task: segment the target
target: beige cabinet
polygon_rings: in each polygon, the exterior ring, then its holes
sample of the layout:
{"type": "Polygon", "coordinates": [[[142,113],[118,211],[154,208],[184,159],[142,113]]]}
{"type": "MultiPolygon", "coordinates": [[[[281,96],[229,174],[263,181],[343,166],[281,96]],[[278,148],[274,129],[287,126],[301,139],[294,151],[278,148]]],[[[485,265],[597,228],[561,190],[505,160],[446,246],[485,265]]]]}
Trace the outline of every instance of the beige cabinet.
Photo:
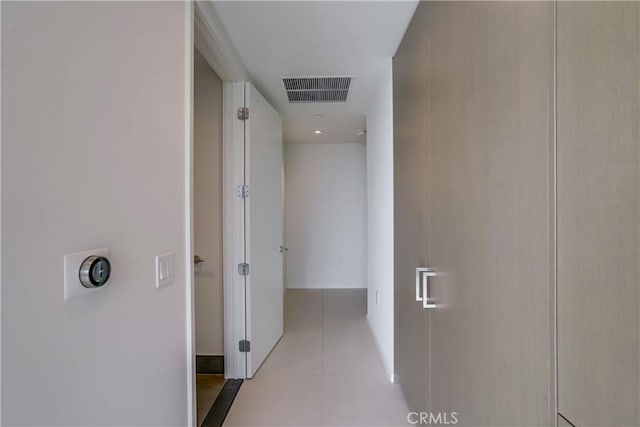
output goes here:
{"type": "Polygon", "coordinates": [[[553,52],[553,5],[546,3],[489,3],[421,2],[394,62],[396,205],[396,369],[412,409],[456,416],[459,425],[541,425],[551,423],[548,399],[552,377],[550,364],[550,286],[552,263],[550,256],[550,170],[552,162],[553,52]],[[412,288],[416,266],[435,268],[437,276],[430,279],[429,293],[436,303],[435,309],[423,309],[412,288]],[[426,375],[426,392],[414,382],[426,375]],[[425,315],[428,331],[422,331],[425,315]],[[428,354],[415,353],[423,348],[428,354]]]}
{"type": "Polygon", "coordinates": [[[553,160],[552,141],[553,73],[553,4],[541,2],[433,3],[427,22],[431,115],[429,136],[431,149],[431,265],[439,275],[432,281],[432,295],[439,304],[431,313],[431,405],[434,411],[456,412],[461,425],[481,426],[546,425],[550,423],[549,392],[553,374],[550,365],[550,295],[552,263],[550,259],[551,193],[550,170],[553,160]]]}
{"type": "Polygon", "coordinates": [[[559,420],[579,426],[640,426],[640,53],[639,30],[640,2],[425,2],[420,4],[394,61],[396,305],[396,372],[412,410],[455,414],[459,425],[555,425],[559,420]],[[436,272],[428,287],[437,308],[425,309],[415,300],[415,267],[432,267],[436,272]]]}
{"type": "Polygon", "coordinates": [[[640,149],[638,126],[640,119],[639,2],[557,2],[557,113],[558,305],[558,390],[559,412],[575,426],[640,426],[640,178],[639,171],[640,149]]]}
{"type": "MultiPolygon", "coordinates": [[[[421,412],[428,410],[429,344],[428,340],[429,324],[429,313],[416,302],[415,283],[415,269],[429,264],[430,208],[429,198],[428,141],[426,137],[428,114],[428,96],[425,83],[421,80],[425,75],[426,57],[422,53],[426,47],[426,35],[419,26],[411,25],[394,59],[393,67],[394,119],[394,281],[394,323],[395,335],[394,352],[396,381],[401,384],[411,411],[421,412]]],[[[413,18],[414,22],[424,20],[426,8],[421,5],[413,18]]]]}

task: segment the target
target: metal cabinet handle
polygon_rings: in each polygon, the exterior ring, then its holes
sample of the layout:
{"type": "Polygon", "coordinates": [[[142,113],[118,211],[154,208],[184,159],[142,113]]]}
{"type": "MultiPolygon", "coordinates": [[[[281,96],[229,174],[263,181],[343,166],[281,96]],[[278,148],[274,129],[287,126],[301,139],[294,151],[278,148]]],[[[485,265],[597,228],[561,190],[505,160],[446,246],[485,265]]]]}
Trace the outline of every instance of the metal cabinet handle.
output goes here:
{"type": "Polygon", "coordinates": [[[198,265],[199,264],[205,262],[205,260],[198,255],[195,255],[194,258],[194,264],[198,265]]]}
{"type": "Polygon", "coordinates": [[[416,301],[422,302],[423,308],[436,308],[436,305],[430,297],[429,294],[429,277],[435,277],[436,273],[433,269],[424,267],[416,268],[416,301]]]}
{"type": "Polygon", "coordinates": [[[282,253],[283,253],[289,250],[287,247],[281,246],[279,248],[279,252],[282,253]]]}

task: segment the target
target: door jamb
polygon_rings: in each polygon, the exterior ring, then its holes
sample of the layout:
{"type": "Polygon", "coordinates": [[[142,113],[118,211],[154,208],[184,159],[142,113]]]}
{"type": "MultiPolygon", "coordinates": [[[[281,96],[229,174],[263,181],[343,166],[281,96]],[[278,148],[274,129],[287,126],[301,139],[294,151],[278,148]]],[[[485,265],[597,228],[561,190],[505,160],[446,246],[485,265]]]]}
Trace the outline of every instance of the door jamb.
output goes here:
{"type": "Polygon", "coordinates": [[[196,0],[194,3],[194,44],[222,81],[238,81],[249,80],[249,76],[243,64],[231,42],[220,20],[217,16],[210,2],[196,0]]]}
{"type": "Polygon", "coordinates": [[[229,277],[233,277],[233,258],[227,249],[232,243],[231,224],[227,218],[227,208],[233,200],[234,186],[229,181],[226,174],[230,163],[226,160],[229,148],[227,141],[233,134],[233,119],[233,108],[229,109],[226,102],[232,82],[248,80],[248,74],[240,58],[232,44],[210,2],[197,0],[186,4],[186,18],[189,24],[187,42],[187,54],[185,58],[185,70],[187,78],[186,97],[186,124],[185,165],[186,169],[185,186],[185,219],[186,297],[187,397],[187,424],[194,426],[196,422],[195,375],[195,321],[193,267],[193,161],[193,49],[196,47],[223,82],[223,157],[224,161],[223,180],[223,269],[224,295],[224,336],[225,378],[245,378],[245,363],[238,365],[237,360],[242,355],[238,350],[238,330],[244,335],[244,287],[242,287],[242,305],[238,305],[238,296],[231,298],[233,289],[229,277]],[[241,321],[242,328],[238,329],[241,321]],[[242,311],[237,311],[240,306],[242,311]]]}
{"type": "Polygon", "coordinates": [[[245,260],[245,238],[244,199],[236,194],[236,188],[245,182],[244,165],[244,121],[238,120],[236,116],[237,109],[245,105],[244,81],[223,83],[223,259],[224,325],[225,378],[246,378],[246,353],[239,352],[239,341],[245,339],[246,323],[245,300],[245,277],[238,274],[237,265],[245,260]]]}
{"type": "Polygon", "coordinates": [[[193,143],[194,68],[193,41],[194,31],[194,8],[188,1],[185,5],[185,19],[186,27],[184,68],[185,76],[185,131],[184,160],[185,173],[184,192],[184,220],[185,246],[184,250],[185,262],[185,270],[186,334],[185,339],[187,354],[186,363],[187,379],[187,424],[194,426],[197,421],[195,373],[195,326],[194,292],[193,245],[194,241],[193,232],[193,143]]]}

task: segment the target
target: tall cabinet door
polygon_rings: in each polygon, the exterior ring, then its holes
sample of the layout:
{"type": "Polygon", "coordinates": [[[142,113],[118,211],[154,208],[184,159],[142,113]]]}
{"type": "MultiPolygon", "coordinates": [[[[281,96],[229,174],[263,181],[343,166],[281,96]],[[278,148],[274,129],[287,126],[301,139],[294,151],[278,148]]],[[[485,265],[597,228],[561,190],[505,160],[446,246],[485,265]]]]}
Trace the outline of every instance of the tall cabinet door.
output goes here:
{"type": "Polygon", "coordinates": [[[558,277],[558,389],[560,414],[574,425],[625,426],[640,425],[640,247],[639,100],[640,96],[639,27],[640,4],[636,2],[557,2],[557,137],[558,277]]]}
{"type": "Polygon", "coordinates": [[[416,299],[415,280],[416,268],[429,265],[429,168],[428,142],[426,135],[428,118],[426,84],[423,78],[426,64],[424,52],[426,40],[419,23],[424,21],[426,8],[424,2],[418,6],[412,22],[393,61],[394,123],[394,286],[395,337],[394,350],[396,381],[400,384],[411,411],[428,411],[428,379],[429,353],[428,334],[429,328],[428,313],[416,299]]]}
{"type": "Polygon", "coordinates": [[[551,425],[549,401],[552,373],[550,367],[550,287],[552,264],[550,253],[553,126],[553,4],[545,2],[429,2],[427,15],[429,92],[431,96],[430,140],[431,144],[431,262],[438,275],[431,282],[431,293],[438,306],[431,313],[431,406],[433,412],[455,413],[459,425],[551,425]]]}

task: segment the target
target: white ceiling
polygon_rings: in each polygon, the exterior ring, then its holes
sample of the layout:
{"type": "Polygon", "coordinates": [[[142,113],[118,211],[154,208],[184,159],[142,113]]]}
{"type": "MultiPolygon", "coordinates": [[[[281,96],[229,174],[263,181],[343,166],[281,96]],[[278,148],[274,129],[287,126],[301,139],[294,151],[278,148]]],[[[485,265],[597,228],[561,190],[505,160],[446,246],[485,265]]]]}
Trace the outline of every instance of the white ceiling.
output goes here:
{"type": "Polygon", "coordinates": [[[288,143],[334,143],[365,142],[365,136],[358,136],[356,132],[365,128],[365,114],[387,67],[399,44],[417,5],[417,1],[397,1],[213,1],[213,7],[223,26],[256,87],[282,115],[284,120],[284,140],[288,143]],[[341,104],[288,104],[280,78],[297,76],[353,76],[348,101],[341,104]],[[314,134],[315,129],[322,129],[323,135],[314,134]]]}

